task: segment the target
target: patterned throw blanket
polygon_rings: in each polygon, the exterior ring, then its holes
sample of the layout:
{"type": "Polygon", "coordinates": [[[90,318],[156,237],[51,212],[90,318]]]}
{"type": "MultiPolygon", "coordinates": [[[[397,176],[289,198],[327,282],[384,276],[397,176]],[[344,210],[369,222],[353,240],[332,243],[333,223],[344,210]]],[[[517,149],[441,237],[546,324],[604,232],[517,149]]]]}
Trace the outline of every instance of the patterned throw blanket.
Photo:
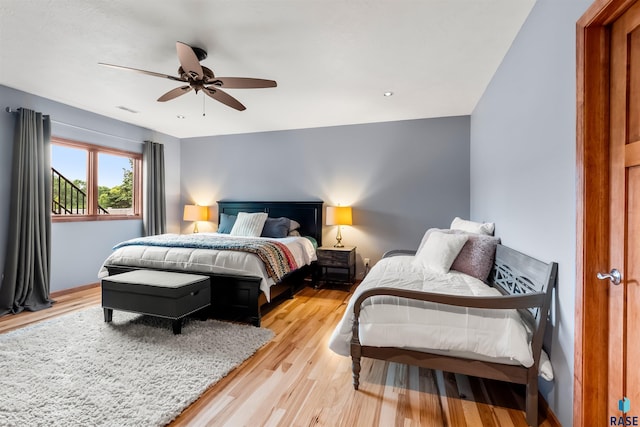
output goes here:
{"type": "Polygon", "coordinates": [[[165,234],[161,235],[136,238],[122,242],[113,247],[114,250],[124,246],[152,246],[209,249],[240,251],[256,254],[264,264],[268,275],[277,282],[288,273],[298,268],[293,255],[286,245],[278,242],[259,239],[236,238],[228,236],[216,236],[201,234],[180,235],[176,234],[165,234]]]}

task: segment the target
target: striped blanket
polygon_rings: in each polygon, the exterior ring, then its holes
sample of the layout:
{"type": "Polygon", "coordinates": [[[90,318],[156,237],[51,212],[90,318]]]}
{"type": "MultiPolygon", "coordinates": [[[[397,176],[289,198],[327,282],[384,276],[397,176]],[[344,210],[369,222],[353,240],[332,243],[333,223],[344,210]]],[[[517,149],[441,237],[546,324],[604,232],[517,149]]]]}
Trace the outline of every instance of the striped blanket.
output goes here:
{"type": "Polygon", "coordinates": [[[288,273],[298,268],[292,253],[284,244],[274,241],[259,239],[238,238],[229,236],[215,236],[204,234],[191,234],[187,235],[171,234],[160,235],[136,238],[122,242],[113,247],[114,250],[124,246],[155,246],[223,250],[239,251],[252,253],[258,256],[263,263],[269,277],[278,282],[288,273]]]}

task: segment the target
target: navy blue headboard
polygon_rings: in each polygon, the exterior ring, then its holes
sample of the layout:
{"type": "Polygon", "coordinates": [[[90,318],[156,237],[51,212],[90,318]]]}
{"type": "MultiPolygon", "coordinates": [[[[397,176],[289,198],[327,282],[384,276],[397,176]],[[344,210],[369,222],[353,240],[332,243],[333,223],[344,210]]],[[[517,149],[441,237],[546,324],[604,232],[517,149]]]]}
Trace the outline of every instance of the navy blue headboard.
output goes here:
{"type": "Polygon", "coordinates": [[[300,234],[313,237],[318,242],[318,246],[322,246],[323,205],[323,201],[228,201],[225,200],[217,202],[218,206],[218,224],[222,213],[236,216],[238,212],[266,212],[271,218],[286,217],[292,219],[300,223],[300,234]]]}

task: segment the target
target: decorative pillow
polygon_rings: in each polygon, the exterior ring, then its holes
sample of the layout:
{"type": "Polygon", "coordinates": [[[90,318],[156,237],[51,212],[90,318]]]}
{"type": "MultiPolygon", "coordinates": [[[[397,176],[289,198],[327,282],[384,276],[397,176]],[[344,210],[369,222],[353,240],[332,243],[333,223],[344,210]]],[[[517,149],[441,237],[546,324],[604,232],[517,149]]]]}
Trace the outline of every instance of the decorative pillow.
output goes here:
{"type": "Polygon", "coordinates": [[[231,215],[223,213],[221,213],[220,216],[220,223],[218,227],[218,233],[220,233],[229,234],[231,231],[235,223],[237,218],[235,215],[231,215]]]}
{"type": "Polygon", "coordinates": [[[294,220],[290,219],[290,223],[289,230],[290,231],[298,230],[301,226],[300,223],[294,220]]]}
{"type": "MultiPolygon", "coordinates": [[[[486,281],[494,262],[497,244],[500,243],[500,238],[496,237],[477,234],[469,234],[466,242],[451,266],[451,270],[455,270],[466,274],[476,278],[482,281],[486,281]]],[[[457,233],[465,233],[456,230],[457,233]]]]}
{"type": "Polygon", "coordinates": [[[468,239],[468,235],[464,234],[448,234],[438,231],[433,231],[421,249],[416,255],[413,261],[414,265],[425,267],[440,273],[448,273],[453,262],[468,239]]]}
{"type": "Polygon", "coordinates": [[[282,238],[286,237],[289,233],[289,229],[291,220],[285,217],[278,218],[267,218],[261,233],[261,237],[282,238]]]}
{"type": "Polygon", "coordinates": [[[289,231],[288,236],[291,236],[300,237],[301,235],[298,230],[291,230],[293,231],[289,231]]]}
{"type": "Polygon", "coordinates": [[[236,220],[229,235],[238,236],[259,237],[266,221],[268,214],[264,212],[253,213],[239,212],[236,220]]]}
{"type": "Polygon", "coordinates": [[[452,234],[450,229],[445,229],[431,228],[427,230],[423,236],[421,241],[416,252],[420,252],[420,251],[428,239],[432,232],[440,232],[448,234],[452,234]]]}
{"type": "Polygon", "coordinates": [[[494,223],[482,223],[466,220],[456,217],[452,222],[450,228],[454,230],[460,230],[468,232],[473,233],[488,235],[494,235],[495,225],[494,223]]]}

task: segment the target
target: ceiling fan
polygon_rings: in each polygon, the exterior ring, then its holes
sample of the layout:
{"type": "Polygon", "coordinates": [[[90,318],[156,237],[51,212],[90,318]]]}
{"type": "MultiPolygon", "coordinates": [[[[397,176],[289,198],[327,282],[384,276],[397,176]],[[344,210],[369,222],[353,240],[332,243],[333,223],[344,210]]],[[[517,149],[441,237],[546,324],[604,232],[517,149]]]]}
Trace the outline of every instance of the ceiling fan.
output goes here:
{"type": "Polygon", "coordinates": [[[221,89],[243,89],[276,87],[277,83],[273,80],[239,77],[216,77],[212,70],[199,64],[207,57],[207,52],[201,48],[193,47],[181,42],[176,42],[177,53],[180,64],[177,77],[160,73],[111,64],[99,63],[104,66],[132,71],[185,83],[188,83],[171,90],[159,97],[157,101],[164,102],[175,98],[193,90],[197,93],[201,90],[210,97],[236,110],[242,111],[247,108],[236,99],[221,89]]]}

